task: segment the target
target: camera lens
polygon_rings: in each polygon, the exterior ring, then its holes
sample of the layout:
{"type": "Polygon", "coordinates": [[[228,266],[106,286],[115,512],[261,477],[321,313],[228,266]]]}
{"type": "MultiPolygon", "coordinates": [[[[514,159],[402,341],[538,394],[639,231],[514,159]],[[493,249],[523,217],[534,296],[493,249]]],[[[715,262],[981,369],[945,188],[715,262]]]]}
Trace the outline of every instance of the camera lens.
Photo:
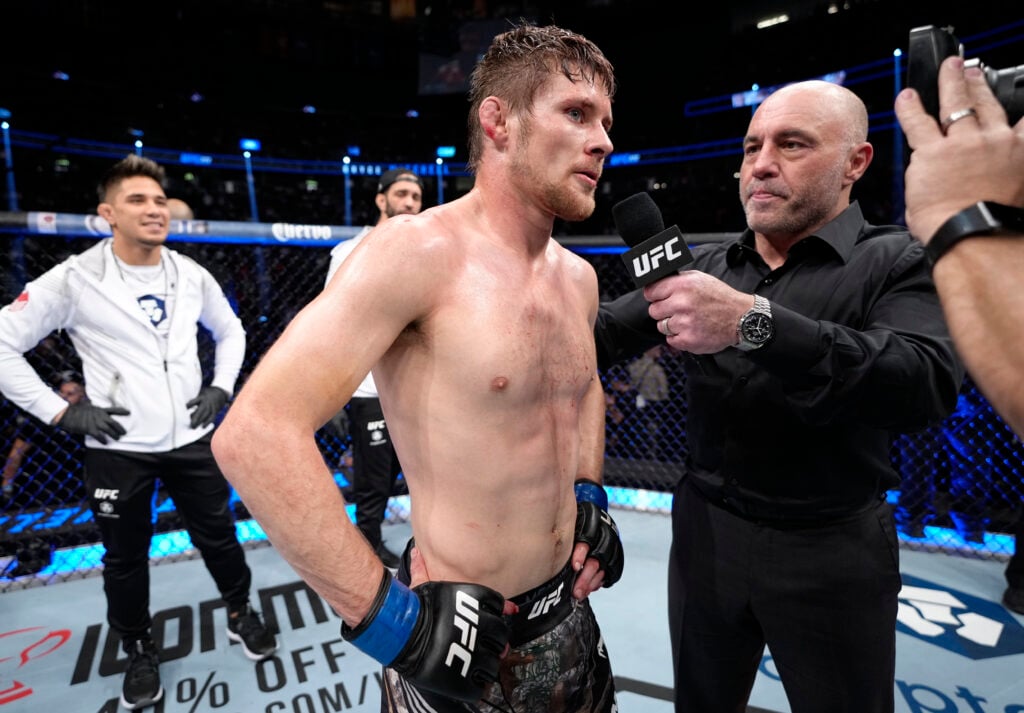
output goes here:
{"type": "Polygon", "coordinates": [[[987,67],[982,64],[982,68],[991,89],[1006,111],[1010,124],[1016,124],[1024,115],[1024,65],[1003,69],[998,69],[987,67]]]}

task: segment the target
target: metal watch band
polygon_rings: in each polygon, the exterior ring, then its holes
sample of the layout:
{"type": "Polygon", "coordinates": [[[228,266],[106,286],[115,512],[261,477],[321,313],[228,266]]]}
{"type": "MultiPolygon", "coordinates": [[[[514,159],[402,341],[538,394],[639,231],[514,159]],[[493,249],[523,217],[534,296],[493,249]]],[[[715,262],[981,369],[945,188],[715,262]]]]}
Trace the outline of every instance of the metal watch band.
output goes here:
{"type": "Polygon", "coordinates": [[[752,351],[762,347],[774,338],[774,327],[770,302],[764,297],[755,294],[753,307],[741,317],[737,325],[737,348],[743,351],[752,351]],[[765,319],[768,333],[767,338],[758,342],[752,342],[744,335],[744,328],[753,315],[760,315],[765,319]]]}
{"type": "Polygon", "coordinates": [[[752,310],[763,314],[772,318],[771,305],[768,299],[760,295],[754,294],[754,302],[752,310]]]}

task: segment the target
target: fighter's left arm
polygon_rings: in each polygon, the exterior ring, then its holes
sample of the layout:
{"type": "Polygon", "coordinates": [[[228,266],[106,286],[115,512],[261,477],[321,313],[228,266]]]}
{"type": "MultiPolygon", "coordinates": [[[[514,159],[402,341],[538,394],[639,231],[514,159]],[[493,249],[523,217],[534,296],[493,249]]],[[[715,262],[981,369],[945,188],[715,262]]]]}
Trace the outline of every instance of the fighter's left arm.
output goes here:
{"type": "Polygon", "coordinates": [[[617,526],[608,511],[608,501],[601,477],[604,447],[605,405],[604,392],[596,372],[581,406],[581,442],[580,465],[574,487],[577,504],[577,514],[572,562],[577,574],[572,594],[579,600],[585,599],[589,594],[603,586],[612,586],[621,576],[624,562],[623,550],[617,526]]]}
{"type": "MultiPolygon", "coordinates": [[[[581,601],[602,586],[612,586],[621,576],[623,565],[623,551],[617,527],[608,512],[607,494],[603,486],[603,473],[606,419],[606,403],[604,389],[596,368],[580,405],[580,450],[574,492],[577,503],[577,515],[572,563],[577,575],[572,594],[581,601]]],[[[592,322],[597,319],[597,295],[596,279],[593,285],[591,305],[592,322]]]]}

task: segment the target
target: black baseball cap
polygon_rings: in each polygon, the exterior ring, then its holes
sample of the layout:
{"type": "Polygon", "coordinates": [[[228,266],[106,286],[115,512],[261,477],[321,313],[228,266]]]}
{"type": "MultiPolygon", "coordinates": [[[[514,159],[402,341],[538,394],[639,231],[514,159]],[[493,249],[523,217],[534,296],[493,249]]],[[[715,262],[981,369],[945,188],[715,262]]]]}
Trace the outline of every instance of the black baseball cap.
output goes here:
{"type": "Polygon", "coordinates": [[[399,180],[408,181],[412,182],[422,187],[422,184],[418,176],[410,170],[402,168],[394,168],[383,173],[380,177],[377,192],[382,193],[386,192],[389,187],[399,180]]]}

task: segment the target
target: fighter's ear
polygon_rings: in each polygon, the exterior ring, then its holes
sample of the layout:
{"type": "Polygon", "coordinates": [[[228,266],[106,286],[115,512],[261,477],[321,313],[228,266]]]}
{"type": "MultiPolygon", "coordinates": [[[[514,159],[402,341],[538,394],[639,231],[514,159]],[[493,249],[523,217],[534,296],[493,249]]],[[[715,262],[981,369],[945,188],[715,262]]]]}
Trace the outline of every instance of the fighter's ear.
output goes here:
{"type": "Polygon", "coordinates": [[[489,96],[481,103],[478,113],[478,117],[484,134],[501,147],[508,138],[508,123],[509,115],[507,103],[495,96],[489,96]]]}

